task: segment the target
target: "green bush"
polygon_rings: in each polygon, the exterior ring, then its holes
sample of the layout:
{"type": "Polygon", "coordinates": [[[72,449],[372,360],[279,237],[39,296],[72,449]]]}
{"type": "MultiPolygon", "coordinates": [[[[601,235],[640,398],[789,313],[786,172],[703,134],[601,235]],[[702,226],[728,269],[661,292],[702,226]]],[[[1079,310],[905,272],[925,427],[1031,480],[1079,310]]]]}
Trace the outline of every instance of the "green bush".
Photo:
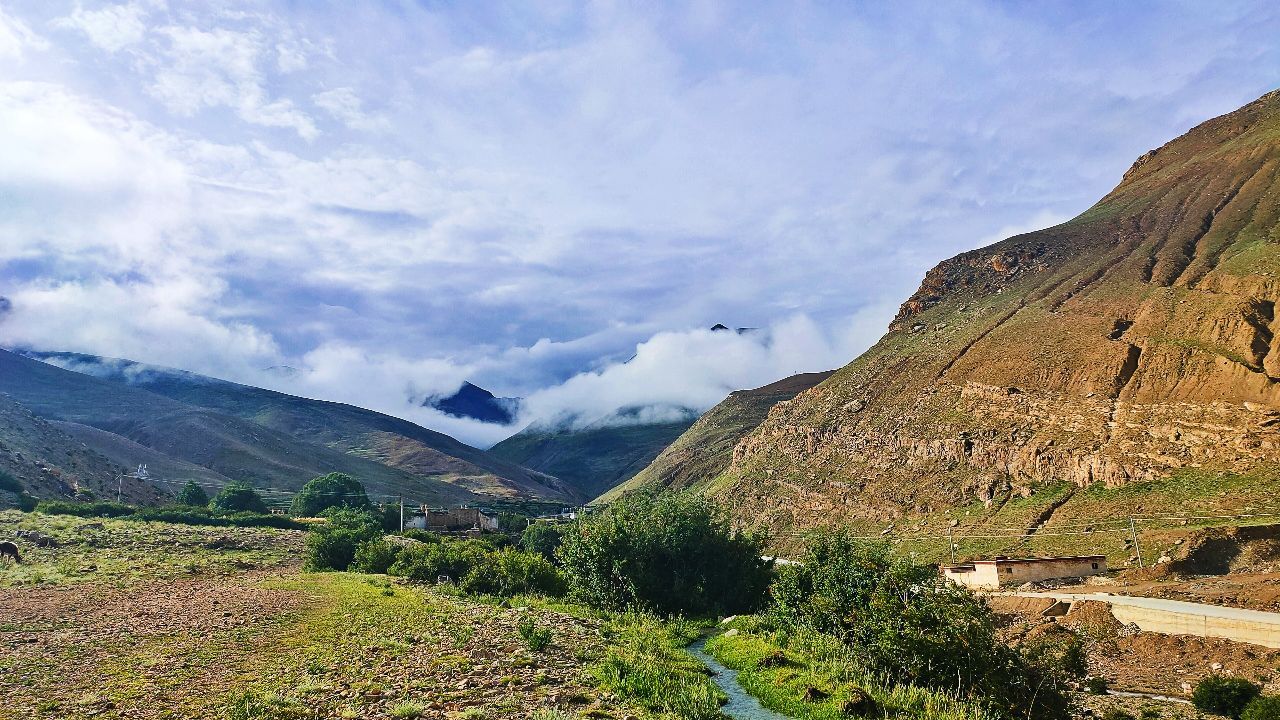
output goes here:
{"type": "Polygon", "coordinates": [[[783,567],[772,589],[774,603],[770,614],[781,627],[793,622],[813,630],[832,635],[849,647],[864,670],[898,683],[957,693],[961,698],[981,704],[1002,715],[1014,717],[1067,718],[1070,706],[1065,693],[1069,675],[1050,665],[1041,665],[997,639],[994,615],[984,603],[967,590],[939,580],[935,568],[892,556],[888,544],[863,542],[848,532],[822,532],[811,539],[799,564],[783,567]]]}
{"type": "Polygon", "coordinates": [[[210,501],[209,497],[204,489],[193,481],[189,481],[180,491],[177,496],[175,501],[177,505],[196,507],[207,507],[210,501]]]}
{"type": "Polygon", "coordinates": [[[1280,696],[1265,697],[1259,696],[1248,704],[1241,715],[1241,720],[1280,720],[1280,696]]]}
{"type": "Polygon", "coordinates": [[[405,530],[399,534],[403,537],[425,543],[437,544],[443,541],[441,535],[421,529],[412,528],[405,530]]]}
{"type": "Polygon", "coordinates": [[[366,509],[371,508],[364,486],[360,481],[344,473],[335,472],[314,478],[306,483],[300,492],[294,496],[290,508],[290,514],[299,517],[316,517],[329,508],[342,507],[357,509],[366,509]]]}
{"type": "Polygon", "coordinates": [[[17,494],[21,494],[25,492],[25,486],[15,476],[3,470],[0,470],[0,491],[5,491],[17,494]]]}
{"type": "Polygon", "coordinates": [[[486,555],[492,551],[491,547],[476,541],[447,541],[408,547],[402,550],[388,572],[417,582],[437,582],[438,578],[445,576],[454,581],[459,581],[468,575],[474,567],[484,562],[486,555]]]}
{"type": "Polygon", "coordinates": [[[305,543],[304,560],[304,569],[312,571],[346,571],[354,560],[357,547],[363,543],[382,537],[381,519],[367,511],[339,508],[331,508],[324,513],[327,522],[315,526],[308,532],[305,543]]]}
{"type": "Polygon", "coordinates": [[[493,552],[486,553],[467,573],[460,585],[465,592],[503,596],[531,593],[553,596],[563,595],[566,589],[564,580],[555,566],[539,555],[510,548],[506,548],[493,552]]]}
{"type": "Polygon", "coordinates": [[[18,495],[17,504],[20,511],[27,512],[31,512],[35,510],[40,502],[38,498],[29,494],[30,493],[23,492],[18,495]]]}
{"type": "Polygon", "coordinates": [[[519,542],[520,548],[528,552],[536,553],[550,561],[556,561],[555,554],[563,542],[563,531],[560,526],[547,522],[537,522],[530,525],[522,532],[519,542]]]}
{"type": "Polygon", "coordinates": [[[568,527],[556,556],[564,569],[575,597],[592,606],[609,609],[640,608],[669,614],[682,613],[693,615],[731,614],[752,611],[762,605],[771,575],[771,564],[761,559],[764,539],[735,531],[720,508],[704,497],[690,493],[636,494],[626,496],[604,510],[568,527]]]}
{"type": "Polygon", "coordinates": [[[134,506],[109,502],[74,502],[51,500],[38,501],[34,512],[53,515],[68,515],[82,517],[119,517],[133,514],[136,510],[134,506]]]}
{"type": "Polygon", "coordinates": [[[397,545],[382,538],[365,541],[358,545],[354,554],[350,569],[357,572],[381,574],[387,573],[390,567],[395,561],[401,548],[397,545]]]}
{"type": "Polygon", "coordinates": [[[546,648],[550,643],[552,638],[552,631],[548,628],[538,626],[532,619],[523,619],[518,625],[518,632],[530,650],[535,652],[539,652],[546,648]]]}
{"type": "Polygon", "coordinates": [[[1109,709],[1101,715],[1101,720],[1137,720],[1134,715],[1122,709],[1116,708],[1109,709]]]}
{"type": "Polygon", "coordinates": [[[1197,709],[1203,712],[1222,715],[1232,718],[1239,719],[1248,705],[1260,695],[1261,687],[1243,678],[1215,675],[1209,675],[1198,682],[1192,694],[1192,702],[1197,709]]]}
{"type": "Polygon", "coordinates": [[[250,486],[241,482],[232,482],[223,487],[217,495],[211,500],[209,507],[214,513],[223,515],[240,512],[267,514],[269,510],[260,495],[250,486]]]}

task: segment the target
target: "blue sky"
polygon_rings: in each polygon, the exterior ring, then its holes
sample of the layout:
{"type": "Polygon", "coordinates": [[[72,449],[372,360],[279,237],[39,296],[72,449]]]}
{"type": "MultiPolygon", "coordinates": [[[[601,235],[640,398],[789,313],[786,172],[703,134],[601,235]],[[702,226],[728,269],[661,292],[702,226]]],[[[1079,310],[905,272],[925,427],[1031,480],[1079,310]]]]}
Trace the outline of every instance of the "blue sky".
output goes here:
{"type": "Polygon", "coordinates": [[[0,3],[0,294],[10,301],[0,323],[0,343],[123,356],[375,407],[485,444],[511,431],[456,422],[415,406],[469,378],[502,394],[531,397],[528,421],[571,412],[594,417],[634,404],[709,406],[731,389],[843,364],[872,342],[929,266],[952,254],[1072,217],[1107,192],[1138,154],[1280,85],[1280,12],[1269,2],[855,3],[577,3],[63,2],[0,3]],[[716,322],[764,329],[745,338],[704,332],[716,322]],[[302,371],[289,377],[262,371],[281,364],[302,371]]]}

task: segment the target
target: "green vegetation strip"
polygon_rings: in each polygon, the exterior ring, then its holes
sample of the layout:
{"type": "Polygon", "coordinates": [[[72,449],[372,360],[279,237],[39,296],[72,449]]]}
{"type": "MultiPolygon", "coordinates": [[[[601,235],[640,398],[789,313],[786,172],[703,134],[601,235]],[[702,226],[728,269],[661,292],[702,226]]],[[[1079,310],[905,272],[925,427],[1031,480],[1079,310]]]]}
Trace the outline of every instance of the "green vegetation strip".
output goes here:
{"type": "Polygon", "coordinates": [[[812,632],[771,633],[759,630],[761,624],[754,618],[743,618],[730,624],[737,633],[717,635],[707,642],[706,649],[717,661],[738,672],[738,683],[767,708],[800,720],[845,720],[851,717],[897,717],[921,720],[992,720],[992,715],[941,693],[910,686],[887,687],[885,683],[860,674],[846,649],[835,639],[812,632]]]}

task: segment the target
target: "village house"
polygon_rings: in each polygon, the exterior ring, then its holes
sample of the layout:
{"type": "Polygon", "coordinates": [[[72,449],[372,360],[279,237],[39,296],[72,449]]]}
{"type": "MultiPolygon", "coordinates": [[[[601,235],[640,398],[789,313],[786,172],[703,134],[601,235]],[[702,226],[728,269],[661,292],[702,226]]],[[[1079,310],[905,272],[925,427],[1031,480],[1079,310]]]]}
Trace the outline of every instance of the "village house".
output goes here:
{"type": "Polygon", "coordinates": [[[1014,559],[998,557],[990,560],[978,560],[942,567],[943,577],[960,585],[974,589],[995,590],[1005,587],[1014,587],[1027,583],[1053,579],[1085,577],[1105,573],[1107,569],[1106,557],[1102,555],[1014,559]]]}
{"type": "Polygon", "coordinates": [[[497,518],[474,508],[463,507],[444,509],[435,509],[423,506],[419,512],[406,519],[405,526],[435,532],[454,532],[474,530],[485,532],[496,532],[499,528],[497,518]]]}

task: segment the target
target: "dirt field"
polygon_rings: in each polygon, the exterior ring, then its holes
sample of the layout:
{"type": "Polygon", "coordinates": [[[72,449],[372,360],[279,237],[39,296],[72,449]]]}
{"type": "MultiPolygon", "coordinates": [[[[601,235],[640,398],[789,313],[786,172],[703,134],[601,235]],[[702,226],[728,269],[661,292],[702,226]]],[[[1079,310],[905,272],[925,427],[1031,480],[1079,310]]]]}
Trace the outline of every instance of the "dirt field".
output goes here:
{"type": "Polygon", "coordinates": [[[603,717],[628,715],[617,701],[605,712],[582,669],[605,646],[600,622],[543,609],[491,606],[365,575],[299,573],[296,567],[297,536],[281,531],[249,531],[228,541],[205,538],[207,528],[194,528],[192,538],[181,528],[0,513],[0,533],[10,537],[19,523],[38,526],[58,546],[27,551],[28,564],[0,568],[0,718],[274,718],[523,718],[542,708],[597,709],[603,717]],[[523,622],[552,630],[551,644],[540,652],[528,648],[518,629],[523,622]],[[165,580],[143,579],[137,568],[143,563],[165,580]],[[83,540],[104,534],[116,541],[87,547],[83,540]],[[245,553],[256,555],[249,568],[234,571],[245,553]],[[103,559],[94,570],[77,571],[94,563],[95,549],[103,559]],[[172,556],[175,533],[186,539],[172,556]],[[269,549],[259,546],[270,539],[284,547],[269,549]]]}

